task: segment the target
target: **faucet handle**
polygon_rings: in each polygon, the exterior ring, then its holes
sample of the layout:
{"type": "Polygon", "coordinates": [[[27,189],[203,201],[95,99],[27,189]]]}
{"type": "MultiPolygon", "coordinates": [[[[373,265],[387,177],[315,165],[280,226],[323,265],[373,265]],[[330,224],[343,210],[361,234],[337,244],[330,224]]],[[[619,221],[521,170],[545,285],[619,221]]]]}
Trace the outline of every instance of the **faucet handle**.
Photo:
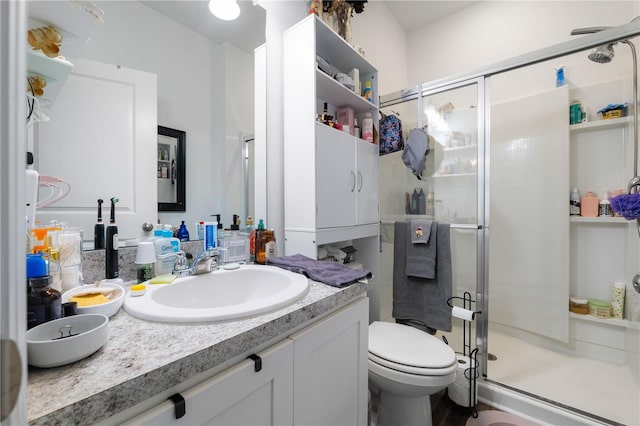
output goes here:
{"type": "Polygon", "coordinates": [[[188,270],[189,267],[187,257],[185,252],[181,250],[174,254],[177,256],[174,264],[173,271],[176,272],[187,270],[188,270]]]}

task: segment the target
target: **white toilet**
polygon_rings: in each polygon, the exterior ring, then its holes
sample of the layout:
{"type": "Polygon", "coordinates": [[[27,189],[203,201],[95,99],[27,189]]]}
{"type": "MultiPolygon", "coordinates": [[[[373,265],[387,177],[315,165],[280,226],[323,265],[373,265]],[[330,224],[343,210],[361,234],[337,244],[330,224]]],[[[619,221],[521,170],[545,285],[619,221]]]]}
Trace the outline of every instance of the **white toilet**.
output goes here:
{"type": "Polygon", "coordinates": [[[436,337],[412,327],[395,323],[377,321],[370,324],[369,331],[368,375],[370,384],[378,391],[379,396],[378,407],[377,426],[418,426],[432,426],[430,395],[447,387],[455,381],[457,368],[457,360],[454,350],[436,337]]]}

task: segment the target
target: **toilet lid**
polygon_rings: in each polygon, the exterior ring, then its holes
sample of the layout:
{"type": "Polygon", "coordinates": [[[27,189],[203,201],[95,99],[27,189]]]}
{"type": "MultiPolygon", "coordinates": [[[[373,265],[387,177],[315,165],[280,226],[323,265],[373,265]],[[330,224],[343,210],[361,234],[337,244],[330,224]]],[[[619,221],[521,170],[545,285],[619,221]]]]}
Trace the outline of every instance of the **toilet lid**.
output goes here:
{"type": "Polygon", "coordinates": [[[369,352],[378,357],[394,363],[414,367],[430,369],[447,368],[456,364],[455,352],[443,342],[434,336],[410,326],[400,324],[376,321],[369,325],[369,352]]]}

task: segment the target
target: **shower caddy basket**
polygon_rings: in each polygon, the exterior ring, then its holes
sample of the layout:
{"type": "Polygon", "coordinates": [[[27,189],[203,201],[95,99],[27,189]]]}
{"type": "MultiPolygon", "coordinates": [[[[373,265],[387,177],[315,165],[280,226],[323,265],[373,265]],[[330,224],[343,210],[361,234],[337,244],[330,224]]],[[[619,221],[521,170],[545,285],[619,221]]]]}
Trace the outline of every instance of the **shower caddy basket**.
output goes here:
{"type": "MultiPolygon", "coordinates": [[[[477,403],[477,392],[476,387],[477,379],[479,375],[477,358],[478,348],[472,348],[471,339],[472,341],[471,325],[471,321],[463,320],[463,356],[468,356],[470,360],[470,367],[464,370],[465,377],[469,382],[469,401],[470,405],[466,408],[471,408],[473,418],[478,418],[477,403]]],[[[471,299],[471,294],[465,291],[462,297],[453,296],[446,300],[449,307],[453,308],[453,299],[463,300],[463,308],[473,312],[472,320],[477,315],[483,313],[480,311],[472,311],[472,304],[476,302],[471,299]]],[[[448,344],[447,340],[443,335],[443,340],[448,344]]]]}

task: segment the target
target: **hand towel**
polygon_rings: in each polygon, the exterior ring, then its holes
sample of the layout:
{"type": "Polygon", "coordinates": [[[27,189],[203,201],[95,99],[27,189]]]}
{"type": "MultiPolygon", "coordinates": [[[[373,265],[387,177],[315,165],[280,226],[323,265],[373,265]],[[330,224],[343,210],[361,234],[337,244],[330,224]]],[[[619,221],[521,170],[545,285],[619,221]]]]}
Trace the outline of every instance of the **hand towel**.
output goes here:
{"type": "Polygon", "coordinates": [[[430,239],[434,238],[438,240],[436,258],[436,273],[434,279],[426,279],[407,276],[405,272],[408,240],[410,241],[409,232],[410,222],[398,222],[395,224],[394,253],[393,293],[393,305],[392,316],[399,322],[404,322],[424,331],[431,329],[446,331],[451,331],[451,310],[446,301],[451,297],[452,288],[451,252],[448,224],[438,224],[434,222],[436,229],[432,228],[432,235],[430,239]]]}
{"type": "Polygon", "coordinates": [[[412,221],[403,225],[406,229],[407,237],[405,242],[406,246],[406,262],[405,271],[407,276],[428,279],[434,279],[436,274],[436,257],[438,240],[437,229],[438,225],[437,222],[431,221],[429,232],[430,236],[425,244],[421,239],[421,243],[415,244],[412,242],[414,234],[417,233],[412,221]]]}
{"type": "Polygon", "coordinates": [[[411,230],[412,228],[411,237],[411,242],[414,244],[427,244],[429,240],[431,233],[432,220],[416,219],[411,219],[411,230]]]}
{"type": "Polygon", "coordinates": [[[301,254],[294,255],[268,258],[267,263],[290,271],[303,274],[310,279],[335,287],[339,287],[353,283],[363,278],[371,277],[371,273],[367,271],[353,269],[340,263],[315,260],[307,257],[301,254]]]}

